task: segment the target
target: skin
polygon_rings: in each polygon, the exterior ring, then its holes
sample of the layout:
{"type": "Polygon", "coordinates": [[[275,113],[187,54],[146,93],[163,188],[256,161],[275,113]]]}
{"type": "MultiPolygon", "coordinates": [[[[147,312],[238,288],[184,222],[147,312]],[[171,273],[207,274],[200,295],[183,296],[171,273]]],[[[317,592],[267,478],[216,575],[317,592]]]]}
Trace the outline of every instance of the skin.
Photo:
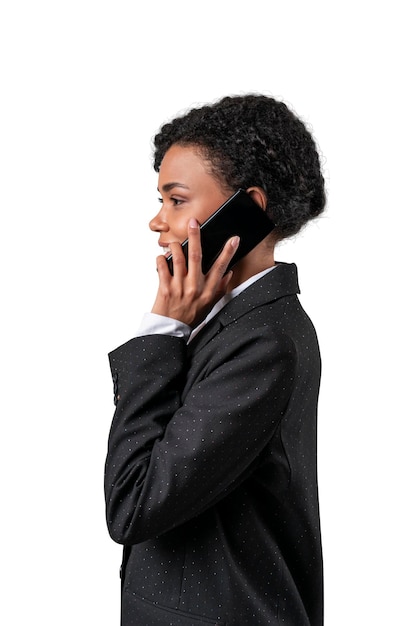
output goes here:
{"type": "MultiPolygon", "coordinates": [[[[159,244],[166,254],[172,253],[174,272],[171,276],[164,255],[157,256],[157,268],[159,275],[159,286],[152,312],[181,321],[193,327],[202,321],[213,306],[223,295],[255,274],[274,265],[274,240],[270,235],[234,266],[233,270],[224,276],[227,267],[239,244],[239,237],[233,237],[226,243],[221,253],[208,273],[204,275],[201,270],[201,253],[199,224],[203,223],[222,204],[230,197],[235,190],[227,190],[211,173],[207,163],[195,147],[174,145],[166,152],[162,161],[159,174],[158,189],[161,195],[161,209],[149,224],[151,230],[159,234],[159,244]],[[180,244],[189,237],[188,271],[180,244]]],[[[257,187],[251,187],[247,191],[260,206],[265,210],[267,201],[264,191],[257,187]]]]}

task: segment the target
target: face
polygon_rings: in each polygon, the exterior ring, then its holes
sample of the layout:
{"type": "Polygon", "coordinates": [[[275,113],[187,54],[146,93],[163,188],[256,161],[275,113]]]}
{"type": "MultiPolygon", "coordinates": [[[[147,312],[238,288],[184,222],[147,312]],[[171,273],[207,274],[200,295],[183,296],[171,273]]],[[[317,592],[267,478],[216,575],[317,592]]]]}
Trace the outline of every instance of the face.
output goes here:
{"type": "Polygon", "coordinates": [[[163,249],[163,253],[168,253],[167,247],[172,241],[181,243],[188,237],[188,222],[193,217],[201,224],[223,204],[232,194],[221,187],[220,183],[208,172],[208,166],[194,147],[174,145],[166,153],[161,164],[158,182],[158,188],[160,195],[161,209],[149,224],[151,230],[160,234],[158,243],[163,249]]]}

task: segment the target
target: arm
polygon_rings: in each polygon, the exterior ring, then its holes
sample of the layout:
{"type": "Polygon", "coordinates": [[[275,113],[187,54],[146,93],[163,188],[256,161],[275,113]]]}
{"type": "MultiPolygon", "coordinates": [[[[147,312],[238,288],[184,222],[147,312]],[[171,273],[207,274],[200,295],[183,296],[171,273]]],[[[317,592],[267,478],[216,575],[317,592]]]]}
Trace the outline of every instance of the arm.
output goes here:
{"type": "Polygon", "coordinates": [[[214,363],[204,379],[192,387],[185,398],[181,398],[186,372],[185,341],[174,337],[152,336],[136,338],[110,354],[113,375],[117,380],[119,398],[110,434],[105,479],[107,519],[110,534],[115,541],[126,544],[134,544],[159,535],[196,516],[226,496],[253,470],[257,457],[275,433],[291,392],[296,358],[293,343],[285,335],[278,341],[267,332],[262,337],[256,329],[242,337],[242,333],[229,341],[219,361],[214,363]]]}

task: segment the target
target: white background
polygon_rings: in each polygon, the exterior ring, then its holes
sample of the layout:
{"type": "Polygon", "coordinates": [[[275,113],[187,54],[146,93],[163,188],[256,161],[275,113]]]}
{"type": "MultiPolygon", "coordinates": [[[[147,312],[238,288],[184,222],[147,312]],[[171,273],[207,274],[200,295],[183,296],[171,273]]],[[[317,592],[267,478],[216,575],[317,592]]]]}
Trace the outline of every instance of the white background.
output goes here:
{"type": "Polygon", "coordinates": [[[113,413],[113,395],[106,353],[133,335],[144,312],[151,307],[156,286],[156,236],[148,231],[147,223],[157,209],[156,175],[151,168],[151,138],[163,122],[190,107],[225,95],[256,91],[285,99],[312,129],[323,155],[329,200],[326,214],[278,251],[278,259],[298,262],[303,304],[315,322],[322,347],[323,379],[320,402],[319,471],[325,570],[327,626],[416,624],[416,417],[416,264],[417,160],[416,35],[411,2],[283,2],[270,0],[144,2],[5,0],[0,8],[1,113],[0,117],[1,247],[1,511],[2,625],[117,625],[119,618],[119,547],[109,539],[105,525],[102,483],[108,431],[113,413]]]}

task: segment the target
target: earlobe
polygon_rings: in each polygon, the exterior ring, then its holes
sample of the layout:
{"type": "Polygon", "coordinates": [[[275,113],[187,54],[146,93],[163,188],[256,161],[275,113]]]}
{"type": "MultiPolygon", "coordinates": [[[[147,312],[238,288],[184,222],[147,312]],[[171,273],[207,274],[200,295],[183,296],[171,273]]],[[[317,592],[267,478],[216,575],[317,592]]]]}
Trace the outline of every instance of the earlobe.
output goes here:
{"type": "Polygon", "coordinates": [[[266,210],[267,204],[267,196],[264,190],[260,187],[249,187],[246,191],[257,204],[264,210],[266,210]]]}

